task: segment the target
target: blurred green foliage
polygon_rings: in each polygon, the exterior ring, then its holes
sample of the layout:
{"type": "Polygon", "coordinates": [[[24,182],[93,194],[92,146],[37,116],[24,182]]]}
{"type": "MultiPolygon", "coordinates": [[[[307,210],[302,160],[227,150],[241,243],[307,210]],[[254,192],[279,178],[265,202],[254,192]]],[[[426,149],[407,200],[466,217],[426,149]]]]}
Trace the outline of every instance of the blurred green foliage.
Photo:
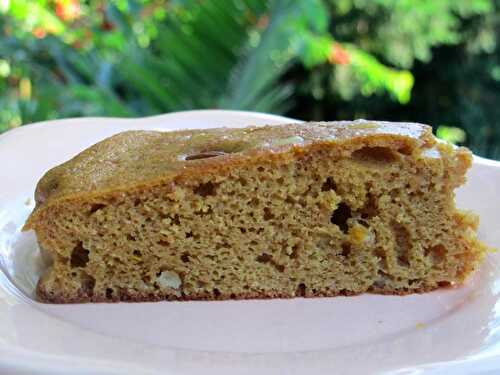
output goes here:
{"type": "Polygon", "coordinates": [[[142,116],[172,111],[202,108],[242,109],[285,114],[307,120],[327,120],[364,117],[382,119],[427,122],[435,127],[439,136],[453,142],[466,144],[481,155],[500,158],[500,126],[495,124],[500,115],[500,54],[497,42],[500,27],[499,0],[419,0],[204,0],[1,0],[0,8],[0,132],[27,123],[57,118],[83,116],[142,116]]]}

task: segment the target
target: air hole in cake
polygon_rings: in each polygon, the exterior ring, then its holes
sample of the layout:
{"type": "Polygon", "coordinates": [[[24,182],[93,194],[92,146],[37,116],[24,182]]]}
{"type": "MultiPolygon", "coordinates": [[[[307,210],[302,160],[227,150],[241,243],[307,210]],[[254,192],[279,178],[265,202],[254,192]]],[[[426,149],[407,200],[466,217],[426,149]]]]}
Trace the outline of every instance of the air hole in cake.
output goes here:
{"type": "Polygon", "coordinates": [[[82,272],[81,275],[81,282],[82,290],[87,296],[91,297],[93,294],[94,287],[96,282],[94,278],[86,273],[87,272],[82,272]]]}
{"type": "Polygon", "coordinates": [[[321,188],[322,191],[328,191],[332,190],[335,191],[337,187],[333,179],[334,178],[328,177],[324,183],[323,184],[321,188]]]}
{"type": "Polygon", "coordinates": [[[214,296],[217,298],[221,295],[221,291],[220,293],[219,289],[215,288],[214,287],[213,292],[214,296]]]}
{"type": "Polygon", "coordinates": [[[71,254],[70,263],[72,268],[80,267],[82,268],[86,266],[89,260],[89,250],[85,249],[81,241],[77,243],[77,244],[73,249],[72,253],[71,254]]]}
{"type": "Polygon", "coordinates": [[[395,250],[397,258],[398,264],[403,267],[409,267],[409,255],[411,247],[410,234],[407,228],[400,224],[396,222],[392,222],[392,229],[394,237],[395,245],[395,250]]]}
{"type": "Polygon", "coordinates": [[[90,214],[94,213],[99,210],[104,208],[105,207],[107,206],[104,204],[92,204],[89,212],[90,214]]]}
{"type": "MultiPolygon", "coordinates": [[[[253,207],[254,207],[258,206],[260,202],[258,198],[257,197],[253,197],[255,198],[252,198],[248,204],[253,207]]],[[[251,213],[250,213],[251,215],[253,214],[251,213]]]]}
{"type": "Polygon", "coordinates": [[[275,269],[279,272],[283,273],[285,270],[285,266],[277,263],[273,261],[271,263],[275,269]]]}
{"type": "Polygon", "coordinates": [[[348,257],[350,255],[351,251],[351,245],[348,243],[344,243],[340,246],[342,247],[341,255],[344,257],[348,257]]]}
{"type": "Polygon", "coordinates": [[[106,288],[106,299],[111,300],[113,297],[113,289],[111,288],[106,288]]]}
{"type": "Polygon", "coordinates": [[[136,241],[136,238],[130,234],[127,234],[127,240],[132,241],[136,241]]]}
{"type": "Polygon", "coordinates": [[[266,207],[264,209],[264,216],[263,214],[264,220],[268,221],[273,219],[274,217],[274,215],[272,213],[270,208],[266,207]]]}
{"type": "Polygon", "coordinates": [[[297,287],[296,290],[295,295],[301,297],[305,297],[306,293],[306,287],[304,283],[300,283],[297,287]]]}
{"type": "Polygon", "coordinates": [[[206,183],[202,183],[198,185],[198,186],[193,189],[194,193],[203,197],[212,196],[216,195],[217,185],[212,182],[208,182],[206,183]]]}
{"type": "Polygon", "coordinates": [[[173,218],[171,218],[171,224],[174,225],[180,225],[180,220],[179,215],[175,214],[173,218]]]}
{"type": "Polygon", "coordinates": [[[262,263],[266,263],[271,261],[272,260],[272,256],[266,253],[262,253],[262,254],[256,257],[256,261],[262,263]]]}
{"type": "Polygon", "coordinates": [[[441,263],[445,258],[447,251],[445,247],[441,244],[434,246],[425,250],[425,255],[427,256],[431,256],[434,263],[441,263]]]}
{"type": "Polygon", "coordinates": [[[360,211],[362,219],[368,219],[374,217],[378,215],[378,205],[377,200],[372,194],[368,193],[367,196],[364,206],[363,206],[360,211]]]}
{"type": "Polygon", "coordinates": [[[352,215],[350,207],[346,204],[342,202],[338,206],[331,216],[330,221],[334,224],[338,226],[345,234],[348,230],[348,226],[347,222],[349,218],[351,218],[352,215]]]}
{"type": "Polygon", "coordinates": [[[448,287],[452,286],[452,283],[448,281],[440,281],[437,283],[439,287],[448,287]]]}
{"type": "Polygon", "coordinates": [[[268,253],[264,253],[256,257],[256,261],[262,263],[268,263],[272,266],[279,272],[281,272],[281,273],[285,271],[285,266],[280,264],[279,264],[273,260],[272,255],[266,254],[268,253]]]}
{"type": "Polygon", "coordinates": [[[230,246],[227,242],[223,242],[221,243],[217,243],[215,246],[216,250],[225,249],[229,249],[231,248],[231,244],[230,246]]]}
{"type": "Polygon", "coordinates": [[[185,252],[181,255],[181,257],[180,258],[182,262],[187,263],[191,262],[190,261],[190,258],[189,253],[185,252]]]}
{"type": "Polygon", "coordinates": [[[193,236],[193,235],[192,231],[188,231],[190,232],[186,232],[185,235],[186,238],[192,238],[193,236]]]}
{"type": "Polygon", "coordinates": [[[133,255],[136,257],[140,257],[138,258],[142,257],[142,253],[138,250],[134,250],[133,253],[133,255]]]}
{"type": "Polygon", "coordinates": [[[367,146],[357,150],[352,153],[352,158],[356,160],[366,161],[374,163],[390,163],[399,160],[397,156],[390,148],[386,147],[369,147],[367,146]]]}
{"type": "Polygon", "coordinates": [[[141,200],[139,198],[135,198],[137,199],[134,199],[134,206],[139,206],[141,204],[141,200]]]}
{"type": "Polygon", "coordinates": [[[364,219],[358,219],[357,222],[366,228],[369,228],[369,223],[364,219]]]}
{"type": "Polygon", "coordinates": [[[201,152],[189,155],[186,156],[184,160],[188,161],[195,160],[211,158],[221,156],[226,154],[226,152],[222,151],[204,151],[206,152],[201,152]]]}
{"type": "Polygon", "coordinates": [[[411,155],[413,151],[413,148],[409,145],[404,145],[398,149],[398,152],[404,155],[411,155]]]}

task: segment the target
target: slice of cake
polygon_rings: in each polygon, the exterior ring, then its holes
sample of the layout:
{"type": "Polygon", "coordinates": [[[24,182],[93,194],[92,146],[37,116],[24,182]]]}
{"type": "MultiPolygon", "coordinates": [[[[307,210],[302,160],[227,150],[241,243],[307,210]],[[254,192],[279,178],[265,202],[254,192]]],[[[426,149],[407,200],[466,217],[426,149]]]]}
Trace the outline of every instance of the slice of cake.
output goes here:
{"type": "Polygon", "coordinates": [[[118,134],[91,147],[67,162],[47,172],[36,188],[36,207],[23,228],[35,230],[40,247],[52,257],[52,265],[38,283],[37,294],[41,301],[60,303],[85,302],[263,298],[349,295],[367,292],[398,294],[421,292],[460,283],[477,267],[486,249],[476,238],[477,219],[474,215],[455,209],[453,190],[463,183],[472,158],[468,150],[437,142],[428,126],[417,124],[356,121],[352,122],[311,123],[260,127],[166,132],[131,131],[118,134]]]}

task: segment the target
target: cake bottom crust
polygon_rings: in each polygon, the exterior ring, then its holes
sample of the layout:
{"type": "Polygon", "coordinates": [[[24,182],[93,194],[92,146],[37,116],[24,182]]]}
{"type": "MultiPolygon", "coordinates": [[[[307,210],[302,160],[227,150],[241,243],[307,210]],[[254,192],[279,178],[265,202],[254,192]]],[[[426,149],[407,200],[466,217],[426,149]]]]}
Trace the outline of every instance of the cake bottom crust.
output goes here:
{"type": "Polygon", "coordinates": [[[132,292],[122,291],[120,295],[109,298],[102,296],[94,296],[90,297],[84,293],[79,293],[71,298],[66,297],[62,295],[55,295],[43,289],[39,283],[37,286],[36,293],[38,298],[41,302],[58,304],[95,302],[95,303],[118,302],[147,302],[170,301],[200,301],[270,299],[312,298],[344,296],[353,296],[363,294],[396,295],[403,296],[411,294],[420,294],[439,289],[448,289],[454,287],[454,284],[444,282],[440,285],[434,286],[426,286],[414,289],[407,288],[394,290],[386,290],[381,288],[371,287],[366,291],[360,292],[356,292],[345,290],[339,292],[327,291],[308,292],[302,295],[282,293],[278,292],[253,292],[234,294],[222,294],[215,295],[211,293],[195,293],[188,295],[182,295],[150,293],[132,292]]]}

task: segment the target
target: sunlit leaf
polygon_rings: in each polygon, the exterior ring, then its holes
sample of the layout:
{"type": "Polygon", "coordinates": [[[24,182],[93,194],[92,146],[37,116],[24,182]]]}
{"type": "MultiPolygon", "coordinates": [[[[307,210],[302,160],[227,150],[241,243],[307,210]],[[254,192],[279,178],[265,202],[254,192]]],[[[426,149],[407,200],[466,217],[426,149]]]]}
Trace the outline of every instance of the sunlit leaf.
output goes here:
{"type": "Polygon", "coordinates": [[[437,137],[441,139],[454,144],[461,143],[465,142],[466,138],[466,134],[464,130],[460,128],[443,125],[441,125],[437,128],[436,133],[437,137]]]}
{"type": "Polygon", "coordinates": [[[414,81],[413,75],[408,70],[398,70],[390,68],[382,64],[374,57],[359,49],[352,46],[345,46],[348,52],[351,60],[350,65],[360,82],[363,94],[368,95],[381,90],[386,90],[396,98],[401,103],[406,103],[409,101],[414,81]]]}

